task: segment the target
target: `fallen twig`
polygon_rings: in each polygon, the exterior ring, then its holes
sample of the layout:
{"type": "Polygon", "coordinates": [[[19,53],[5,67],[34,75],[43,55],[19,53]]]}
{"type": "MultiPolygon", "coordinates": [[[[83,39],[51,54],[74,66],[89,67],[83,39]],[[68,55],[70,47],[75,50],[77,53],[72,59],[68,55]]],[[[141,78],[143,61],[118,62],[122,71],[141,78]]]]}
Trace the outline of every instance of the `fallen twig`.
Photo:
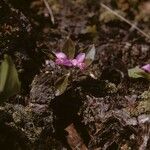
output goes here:
{"type": "Polygon", "coordinates": [[[102,2],[100,5],[104,8],[106,9],[115,15],[119,18],[121,19],[128,24],[133,28],[140,32],[141,34],[150,39],[150,35],[149,35],[144,32],[134,24],[133,24],[128,20],[114,11],[104,4],[102,2]]]}
{"type": "Polygon", "coordinates": [[[80,136],[77,132],[73,124],[71,124],[65,129],[68,133],[67,139],[68,143],[72,149],[73,150],[87,150],[87,148],[85,144],[84,145],[83,141],[80,136]]]}
{"type": "Polygon", "coordinates": [[[54,18],[54,16],[52,10],[49,5],[47,1],[48,0],[43,0],[44,3],[46,7],[47,8],[51,18],[51,22],[54,24],[55,23],[54,18]]]}

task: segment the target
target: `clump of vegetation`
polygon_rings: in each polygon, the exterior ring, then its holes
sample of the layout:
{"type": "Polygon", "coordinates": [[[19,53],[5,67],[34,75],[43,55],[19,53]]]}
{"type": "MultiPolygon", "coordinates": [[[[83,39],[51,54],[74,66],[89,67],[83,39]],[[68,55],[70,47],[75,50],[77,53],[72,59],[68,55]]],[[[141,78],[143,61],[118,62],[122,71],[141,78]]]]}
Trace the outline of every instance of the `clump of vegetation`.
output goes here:
{"type": "MultiPolygon", "coordinates": [[[[53,59],[56,65],[59,65],[65,68],[66,69],[66,73],[56,81],[55,85],[57,90],[56,91],[56,96],[58,96],[64,93],[71,83],[71,82],[75,82],[77,80],[72,77],[75,75],[73,74],[77,74],[77,76],[81,76],[79,78],[80,78],[83,76],[90,76],[90,72],[89,72],[88,68],[92,63],[94,60],[96,51],[94,45],[93,45],[91,49],[87,51],[87,53],[80,52],[74,59],[74,57],[76,52],[75,47],[75,46],[74,42],[70,39],[68,38],[64,44],[62,50],[63,51],[57,52],[53,52],[53,59]],[[77,67],[77,71],[76,69],[77,67]]],[[[47,64],[49,64],[52,62],[48,62],[47,60],[47,64]]]]}

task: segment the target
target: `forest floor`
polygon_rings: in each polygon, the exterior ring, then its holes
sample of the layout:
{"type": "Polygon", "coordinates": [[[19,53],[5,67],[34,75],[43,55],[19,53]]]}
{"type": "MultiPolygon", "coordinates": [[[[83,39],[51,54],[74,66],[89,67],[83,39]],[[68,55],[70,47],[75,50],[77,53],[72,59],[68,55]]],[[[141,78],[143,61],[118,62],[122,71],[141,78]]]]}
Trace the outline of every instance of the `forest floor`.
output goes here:
{"type": "Polygon", "coordinates": [[[150,145],[150,82],[143,78],[133,79],[128,76],[128,70],[137,66],[141,66],[150,63],[150,2],[137,0],[130,1],[126,0],[105,0],[100,1],[96,0],[33,0],[0,0],[0,60],[6,53],[12,57],[18,71],[21,84],[21,92],[7,101],[0,105],[0,149],[5,150],[67,150],[71,149],[76,150],[130,150],[147,150],[150,145]],[[70,68],[53,64],[48,65],[44,62],[50,59],[49,55],[53,51],[61,50],[64,43],[68,36],[74,41],[77,53],[86,50],[94,43],[96,51],[95,59],[88,69],[88,75],[84,76],[84,70],[73,69],[72,81],[70,81],[70,85],[63,94],[56,96],[56,91],[55,82],[64,75],[70,68]],[[127,19],[132,25],[124,21],[107,9],[102,6],[99,2],[103,3],[120,16],[127,19]],[[52,12],[51,17],[49,14],[48,6],[43,2],[47,2],[52,12]],[[140,28],[142,30],[135,29],[135,26],[140,28]]]}

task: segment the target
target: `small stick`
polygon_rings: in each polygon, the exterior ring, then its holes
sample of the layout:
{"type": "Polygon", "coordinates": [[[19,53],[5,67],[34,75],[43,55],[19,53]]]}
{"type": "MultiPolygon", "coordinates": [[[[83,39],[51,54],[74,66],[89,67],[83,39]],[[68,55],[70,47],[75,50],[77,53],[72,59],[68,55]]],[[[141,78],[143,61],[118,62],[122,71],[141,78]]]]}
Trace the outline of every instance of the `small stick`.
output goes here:
{"type": "Polygon", "coordinates": [[[86,146],[80,136],[76,130],[74,126],[74,124],[71,124],[65,129],[68,133],[67,139],[68,143],[72,149],[73,150],[88,150],[86,146]]]}
{"type": "Polygon", "coordinates": [[[150,39],[150,35],[149,35],[144,32],[139,28],[135,25],[131,23],[131,22],[120,15],[114,11],[112,10],[104,4],[103,3],[99,4],[104,8],[106,9],[115,15],[119,18],[121,19],[128,24],[133,28],[140,32],[140,33],[149,39],[150,39]]]}
{"type": "Polygon", "coordinates": [[[55,23],[54,18],[54,16],[52,10],[49,5],[47,1],[48,0],[43,0],[44,3],[49,12],[51,18],[51,22],[54,24],[55,23]]]}

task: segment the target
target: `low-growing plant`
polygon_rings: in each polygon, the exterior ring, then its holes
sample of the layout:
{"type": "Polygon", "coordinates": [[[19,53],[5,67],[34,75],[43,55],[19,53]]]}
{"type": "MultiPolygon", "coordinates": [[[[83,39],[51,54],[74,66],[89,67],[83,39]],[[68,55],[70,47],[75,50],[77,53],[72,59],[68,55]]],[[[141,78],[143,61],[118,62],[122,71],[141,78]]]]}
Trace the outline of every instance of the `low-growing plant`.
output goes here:
{"type": "Polygon", "coordinates": [[[77,53],[77,54],[75,57],[76,52],[75,45],[73,41],[69,38],[68,38],[64,44],[62,50],[63,51],[52,52],[52,57],[51,57],[55,64],[60,66],[64,68],[65,69],[67,69],[66,73],[55,82],[55,86],[57,90],[56,91],[55,95],[58,96],[62,94],[66,91],[69,86],[71,82],[72,80],[73,82],[72,76],[73,76],[75,72],[79,72],[80,75],[86,76],[90,75],[92,77],[90,72],[88,68],[92,63],[94,60],[96,51],[95,48],[94,44],[86,53],[84,52],[77,53]]]}

